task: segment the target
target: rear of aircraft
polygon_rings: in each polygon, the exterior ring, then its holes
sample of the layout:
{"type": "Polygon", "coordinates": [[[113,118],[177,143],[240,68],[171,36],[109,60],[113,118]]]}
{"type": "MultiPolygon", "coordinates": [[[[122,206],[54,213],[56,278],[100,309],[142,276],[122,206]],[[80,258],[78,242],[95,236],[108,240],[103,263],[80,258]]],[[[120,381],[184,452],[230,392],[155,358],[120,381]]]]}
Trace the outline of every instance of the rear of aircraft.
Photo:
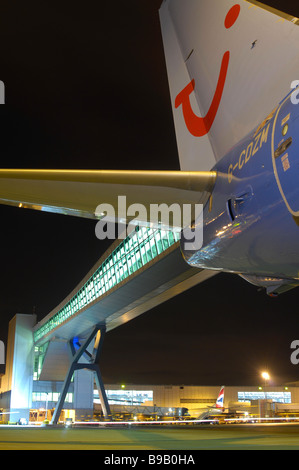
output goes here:
{"type": "MultiPolygon", "coordinates": [[[[129,224],[133,218],[135,225],[154,227],[150,209],[152,205],[166,204],[169,208],[176,203],[180,212],[184,212],[185,206],[206,204],[212,193],[215,207],[220,161],[229,151],[265,119],[290,90],[291,83],[298,78],[299,48],[299,28],[295,25],[297,18],[279,16],[259,6],[258,2],[238,0],[164,0],[160,9],[161,25],[179,155],[181,171],[61,170],[0,169],[0,203],[14,206],[100,220],[104,220],[107,210],[102,207],[110,207],[114,221],[129,224]],[[126,197],[126,204],[120,204],[118,195],[126,197]],[[135,218],[137,203],[139,214],[135,218]]],[[[154,220],[154,226],[178,230],[187,226],[186,222],[179,223],[160,217],[154,220]]],[[[216,269],[224,268],[220,259],[216,269]]],[[[188,220],[197,220],[188,214],[188,220]]]]}
{"type": "MultiPolygon", "coordinates": [[[[182,232],[181,245],[184,258],[190,265],[204,269],[213,269],[241,273],[246,280],[276,293],[294,287],[293,279],[298,280],[298,267],[294,260],[294,254],[298,253],[298,237],[297,226],[289,215],[298,217],[297,212],[291,212],[281,184],[288,190],[297,210],[298,193],[289,191],[291,176],[297,181],[297,161],[290,165],[290,155],[284,155],[284,165],[278,160],[272,161],[273,148],[285,148],[284,135],[279,127],[289,119],[289,124],[297,119],[295,109],[288,109],[279,116],[278,132],[274,135],[275,125],[279,110],[298,79],[299,49],[299,20],[253,0],[164,0],[160,9],[160,19],[181,170],[188,171],[207,171],[214,170],[217,176],[210,203],[206,208],[204,223],[195,219],[191,226],[182,232]],[[258,156],[259,147],[256,139],[254,151],[244,159],[244,147],[252,149],[254,132],[274,116],[273,125],[269,133],[268,148],[264,147],[258,156]],[[196,246],[185,247],[190,233],[201,230],[204,224],[204,244],[199,250],[196,246]],[[230,168],[238,168],[240,172],[232,177],[230,168]],[[284,224],[281,232],[277,223],[283,216],[284,224]],[[260,235],[271,233],[271,245],[267,238],[260,235]],[[284,199],[289,214],[280,203],[284,199]],[[258,217],[258,207],[264,210],[258,217]],[[268,174],[269,179],[265,186],[265,178],[268,174]],[[277,208],[273,214],[274,200],[277,208]],[[282,207],[278,217],[277,207],[282,207]]],[[[296,149],[294,137],[290,152],[296,149]]]]}

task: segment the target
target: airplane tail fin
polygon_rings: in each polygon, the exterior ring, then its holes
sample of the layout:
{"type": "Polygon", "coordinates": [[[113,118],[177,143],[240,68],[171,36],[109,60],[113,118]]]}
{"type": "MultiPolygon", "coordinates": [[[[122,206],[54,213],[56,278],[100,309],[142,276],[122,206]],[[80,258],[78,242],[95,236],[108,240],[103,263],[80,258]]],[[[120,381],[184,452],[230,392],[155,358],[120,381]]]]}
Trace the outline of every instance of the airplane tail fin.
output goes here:
{"type": "Polygon", "coordinates": [[[219,394],[216,401],[216,408],[224,408],[224,388],[226,387],[222,386],[220,390],[219,394]]]}
{"type": "MultiPolygon", "coordinates": [[[[166,64],[171,98],[178,150],[181,170],[188,167],[188,171],[196,171],[201,168],[204,171],[209,171],[214,165],[216,161],[214,153],[208,136],[206,135],[199,139],[191,134],[186,127],[183,114],[180,112],[176,112],[175,105],[176,97],[179,93],[190,81],[190,76],[186,65],[188,53],[185,58],[182,51],[177,32],[169,9],[174,5],[166,0],[162,5],[159,12],[166,64]],[[200,160],[197,158],[200,154],[200,160]]],[[[192,108],[197,115],[200,116],[200,109],[193,93],[190,97],[192,108]]],[[[188,2],[182,2],[186,8],[188,2]]]]}
{"type": "Polygon", "coordinates": [[[230,149],[263,121],[290,91],[291,83],[297,76],[299,60],[299,36],[298,19],[281,13],[253,0],[189,0],[185,3],[181,0],[164,0],[160,9],[160,19],[165,55],[181,170],[209,171],[230,149]]]}

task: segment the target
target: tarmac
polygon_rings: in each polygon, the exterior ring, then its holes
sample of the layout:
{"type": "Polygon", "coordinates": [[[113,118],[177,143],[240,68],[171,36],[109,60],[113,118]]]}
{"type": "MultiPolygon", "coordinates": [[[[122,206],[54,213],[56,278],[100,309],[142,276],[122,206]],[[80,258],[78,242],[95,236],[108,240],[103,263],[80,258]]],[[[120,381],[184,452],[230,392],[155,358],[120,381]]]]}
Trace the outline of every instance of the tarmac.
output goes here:
{"type": "Polygon", "coordinates": [[[0,450],[100,450],[103,459],[111,457],[111,451],[124,451],[127,456],[144,450],[148,456],[148,451],[160,452],[171,451],[175,453],[185,451],[194,451],[194,458],[197,458],[196,450],[299,450],[299,424],[271,424],[211,425],[192,426],[188,425],[182,426],[143,426],[133,425],[129,427],[75,427],[71,428],[59,427],[32,427],[18,426],[14,427],[6,426],[0,427],[0,450]]]}

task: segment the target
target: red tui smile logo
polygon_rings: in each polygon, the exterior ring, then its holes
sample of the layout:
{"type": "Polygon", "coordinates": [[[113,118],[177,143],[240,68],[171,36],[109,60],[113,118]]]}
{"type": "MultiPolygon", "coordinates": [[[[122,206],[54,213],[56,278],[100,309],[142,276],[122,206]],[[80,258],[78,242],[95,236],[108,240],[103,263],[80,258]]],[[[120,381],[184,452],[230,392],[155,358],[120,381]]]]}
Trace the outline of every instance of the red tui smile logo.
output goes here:
{"type": "MultiPolygon", "coordinates": [[[[195,80],[193,79],[177,96],[175,100],[175,108],[178,108],[181,104],[184,118],[187,128],[192,135],[196,137],[200,137],[206,135],[210,130],[216,116],[221,100],[226,80],[230,57],[230,52],[226,51],[223,56],[218,80],[215,92],[209,109],[205,117],[199,117],[193,112],[190,101],[190,96],[195,88],[195,80]]],[[[224,24],[226,29],[232,28],[238,17],[240,12],[240,5],[236,3],[229,11],[226,16],[224,24]]]]}

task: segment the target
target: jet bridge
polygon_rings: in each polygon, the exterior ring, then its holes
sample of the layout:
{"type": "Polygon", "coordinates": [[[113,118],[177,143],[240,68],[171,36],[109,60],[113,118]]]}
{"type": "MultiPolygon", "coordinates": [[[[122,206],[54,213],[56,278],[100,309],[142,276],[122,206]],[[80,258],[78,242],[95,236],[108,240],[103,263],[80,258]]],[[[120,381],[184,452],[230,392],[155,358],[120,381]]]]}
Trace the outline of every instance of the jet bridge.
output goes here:
{"type": "Polygon", "coordinates": [[[94,373],[105,414],[110,415],[109,405],[106,398],[98,364],[100,351],[105,333],[121,325],[216,274],[216,271],[199,270],[191,267],[183,260],[179,245],[179,233],[141,227],[136,227],[135,232],[126,238],[116,240],[74,290],[59,305],[34,327],[35,361],[34,380],[64,380],[64,386],[53,417],[53,422],[57,422],[73,372],[79,369],[88,369],[94,373]]]}

